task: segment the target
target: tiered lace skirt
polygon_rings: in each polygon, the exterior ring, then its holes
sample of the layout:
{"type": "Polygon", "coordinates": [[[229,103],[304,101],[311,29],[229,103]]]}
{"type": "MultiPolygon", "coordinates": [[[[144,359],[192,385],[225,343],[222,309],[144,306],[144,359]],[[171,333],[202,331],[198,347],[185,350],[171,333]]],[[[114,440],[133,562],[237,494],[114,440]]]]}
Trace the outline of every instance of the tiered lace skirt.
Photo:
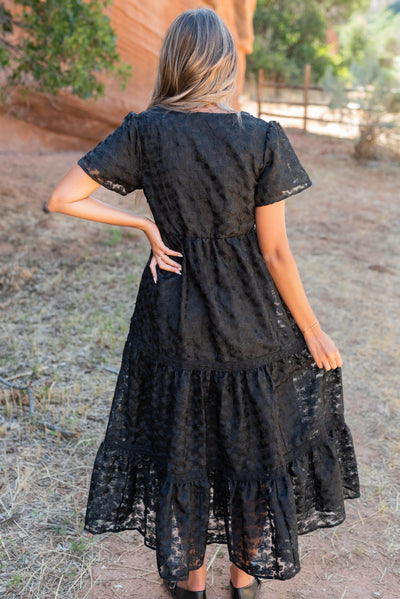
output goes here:
{"type": "Polygon", "coordinates": [[[95,460],[86,516],[86,529],[93,533],[134,529],[143,535],[147,546],[156,550],[159,575],[165,579],[185,580],[190,570],[199,568],[203,561],[207,543],[227,543],[231,561],[250,574],[263,578],[289,579],[299,571],[298,536],[318,528],[339,525],[345,518],[344,500],[359,497],[359,485],[356,461],[351,433],[344,419],[340,369],[324,372],[318,369],[305,348],[252,369],[223,371],[208,369],[188,370],[157,361],[132,346],[132,338],[128,335],[106,435],[95,460]]]}

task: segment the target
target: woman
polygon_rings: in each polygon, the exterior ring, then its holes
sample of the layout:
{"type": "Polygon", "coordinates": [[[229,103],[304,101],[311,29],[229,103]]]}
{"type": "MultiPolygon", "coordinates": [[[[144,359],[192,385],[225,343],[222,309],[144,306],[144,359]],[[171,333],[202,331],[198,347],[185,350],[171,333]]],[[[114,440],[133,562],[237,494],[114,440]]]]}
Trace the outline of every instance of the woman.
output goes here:
{"type": "Polygon", "coordinates": [[[332,340],[322,330],[308,302],[285,234],[284,199],[312,185],[280,125],[234,111],[229,105],[237,74],[237,58],[232,36],[220,18],[210,8],[185,11],[170,26],[162,48],[157,80],[150,105],[142,114],[129,113],[120,127],[81,159],[55,188],[47,209],[94,221],[142,229],[151,244],[151,253],[143,273],[126,343],[105,438],[96,456],[89,496],[85,527],[93,533],[137,529],[156,552],[158,569],[173,596],[183,599],[205,598],[206,573],[204,559],[207,542],[227,543],[231,562],[231,596],[244,599],[256,598],[262,578],[290,579],[299,571],[298,534],[341,523],[345,519],[344,499],[359,497],[357,468],[351,434],[344,420],[341,375],[342,359],[332,340]],[[122,194],[143,188],[156,222],[107,205],[89,196],[100,184],[122,194]]]}

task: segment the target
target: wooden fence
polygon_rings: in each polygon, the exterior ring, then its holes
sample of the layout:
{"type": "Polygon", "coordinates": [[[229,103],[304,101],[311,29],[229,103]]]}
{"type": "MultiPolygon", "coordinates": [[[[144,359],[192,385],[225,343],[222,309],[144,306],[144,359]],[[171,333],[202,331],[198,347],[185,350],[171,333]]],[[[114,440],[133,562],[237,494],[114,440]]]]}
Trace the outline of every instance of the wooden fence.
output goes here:
{"type": "Polygon", "coordinates": [[[313,117],[309,115],[309,106],[324,106],[328,108],[328,102],[314,102],[310,103],[309,92],[312,90],[323,92],[324,88],[320,86],[310,85],[311,75],[311,67],[308,63],[304,69],[304,77],[302,85],[291,85],[264,80],[264,73],[261,68],[258,72],[257,89],[258,117],[264,114],[270,117],[302,119],[303,123],[303,131],[307,132],[307,125],[308,121],[313,121],[328,124],[343,124],[358,127],[358,122],[353,120],[338,120],[313,117]],[[264,112],[262,108],[263,98],[262,90],[266,88],[272,88],[276,92],[281,89],[292,90],[302,90],[302,101],[290,101],[273,99],[268,101],[269,104],[284,104],[292,106],[303,106],[303,112],[302,116],[290,114],[264,112]]]}

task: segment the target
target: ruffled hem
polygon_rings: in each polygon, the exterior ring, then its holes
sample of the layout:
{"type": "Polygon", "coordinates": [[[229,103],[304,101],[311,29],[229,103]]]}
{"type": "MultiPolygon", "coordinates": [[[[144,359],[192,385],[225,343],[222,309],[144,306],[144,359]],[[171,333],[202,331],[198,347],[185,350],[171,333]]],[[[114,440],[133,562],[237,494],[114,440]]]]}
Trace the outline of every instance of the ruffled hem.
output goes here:
{"type": "Polygon", "coordinates": [[[319,528],[336,526],[345,519],[344,500],[359,497],[359,484],[355,454],[350,430],[345,422],[340,368],[327,372],[318,368],[306,348],[255,368],[223,371],[209,369],[189,370],[158,362],[132,345],[132,338],[128,335],[105,438],[96,457],[89,495],[85,528],[94,534],[134,529],[143,535],[146,545],[156,550],[159,575],[164,579],[186,580],[190,571],[199,568],[204,560],[206,545],[210,543],[226,543],[231,561],[245,571],[260,578],[289,579],[299,571],[298,536],[319,528]]]}
{"type": "Polygon", "coordinates": [[[190,570],[197,569],[203,563],[206,545],[212,543],[227,544],[230,560],[247,573],[263,578],[285,580],[293,577],[300,569],[298,549],[298,536],[320,528],[336,526],[345,520],[344,500],[358,498],[360,493],[355,457],[350,429],[343,423],[341,427],[330,430],[327,438],[309,446],[302,454],[288,461],[280,476],[272,476],[268,473],[248,473],[247,479],[229,478],[224,471],[203,472],[203,476],[179,481],[161,476],[152,456],[137,452],[121,454],[116,448],[102,444],[96,458],[86,517],[85,529],[94,534],[127,530],[136,530],[143,535],[146,546],[157,551],[157,563],[160,576],[165,579],[186,580],[190,570]]]}

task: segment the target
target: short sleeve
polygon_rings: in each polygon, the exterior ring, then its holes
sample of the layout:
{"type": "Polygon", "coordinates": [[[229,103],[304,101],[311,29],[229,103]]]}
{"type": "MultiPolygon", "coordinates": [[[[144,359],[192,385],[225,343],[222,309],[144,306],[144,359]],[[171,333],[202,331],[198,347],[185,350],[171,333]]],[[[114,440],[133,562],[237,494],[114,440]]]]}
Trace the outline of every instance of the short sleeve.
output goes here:
{"type": "Polygon", "coordinates": [[[124,195],[143,187],[142,182],[140,143],[138,132],[137,115],[131,111],[124,119],[121,125],[78,161],[79,166],[96,182],[109,189],[124,195]]]}
{"type": "Polygon", "coordinates": [[[298,193],[311,186],[312,182],[300,162],[287,136],[279,123],[272,121],[269,125],[267,132],[266,143],[264,157],[264,167],[258,178],[255,193],[255,206],[261,206],[268,205],[279,201],[298,193]]]}

